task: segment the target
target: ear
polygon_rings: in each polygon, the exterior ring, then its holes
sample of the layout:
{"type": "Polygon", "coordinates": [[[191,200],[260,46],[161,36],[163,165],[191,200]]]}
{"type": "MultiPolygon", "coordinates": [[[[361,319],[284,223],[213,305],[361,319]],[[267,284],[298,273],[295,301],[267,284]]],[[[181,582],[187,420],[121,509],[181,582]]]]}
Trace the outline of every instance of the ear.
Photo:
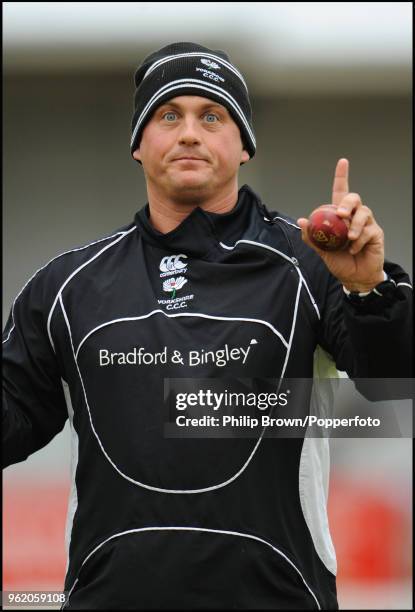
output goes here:
{"type": "Polygon", "coordinates": [[[140,148],[137,148],[133,153],[133,158],[138,161],[141,162],[140,148]]]}
{"type": "Polygon", "coordinates": [[[241,153],[241,156],[240,165],[242,165],[249,161],[250,157],[248,152],[244,149],[243,149],[241,153]]]}

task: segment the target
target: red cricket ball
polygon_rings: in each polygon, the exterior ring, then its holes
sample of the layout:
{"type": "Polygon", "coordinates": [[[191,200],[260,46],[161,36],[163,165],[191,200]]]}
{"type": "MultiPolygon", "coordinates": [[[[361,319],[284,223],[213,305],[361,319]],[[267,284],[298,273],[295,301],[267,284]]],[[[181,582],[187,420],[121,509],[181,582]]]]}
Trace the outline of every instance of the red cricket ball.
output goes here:
{"type": "Polygon", "coordinates": [[[334,205],[326,204],[320,206],[312,212],[309,218],[308,233],[310,240],[319,248],[326,251],[336,251],[344,248],[348,243],[348,232],[350,225],[349,221],[339,217],[336,213],[337,207],[334,205]]]}

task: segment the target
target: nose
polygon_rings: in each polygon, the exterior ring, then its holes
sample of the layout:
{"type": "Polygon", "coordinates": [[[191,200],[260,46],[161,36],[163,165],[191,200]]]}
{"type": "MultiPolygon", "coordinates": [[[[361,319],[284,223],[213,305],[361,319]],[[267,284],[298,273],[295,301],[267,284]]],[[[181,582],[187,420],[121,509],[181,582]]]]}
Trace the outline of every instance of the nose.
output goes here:
{"type": "Polygon", "coordinates": [[[191,116],[187,116],[183,119],[179,136],[179,143],[188,145],[191,144],[198,144],[201,142],[200,131],[200,127],[197,118],[191,116]]]}

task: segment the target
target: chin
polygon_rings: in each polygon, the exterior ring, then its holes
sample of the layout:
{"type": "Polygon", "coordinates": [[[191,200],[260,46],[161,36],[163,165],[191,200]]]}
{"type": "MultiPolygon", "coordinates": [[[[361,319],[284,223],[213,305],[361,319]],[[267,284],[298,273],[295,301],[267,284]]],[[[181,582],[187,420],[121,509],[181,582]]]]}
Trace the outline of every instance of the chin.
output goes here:
{"type": "Polygon", "coordinates": [[[184,204],[198,204],[204,201],[212,192],[212,184],[208,184],[204,181],[181,181],[176,183],[172,187],[172,195],[174,199],[184,204]]]}
{"type": "Polygon", "coordinates": [[[206,190],[212,187],[212,181],[205,180],[207,178],[198,177],[194,176],[194,177],[188,176],[190,177],[178,177],[173,183],[175,189],[177,190],[201,192],[206,190]]]}

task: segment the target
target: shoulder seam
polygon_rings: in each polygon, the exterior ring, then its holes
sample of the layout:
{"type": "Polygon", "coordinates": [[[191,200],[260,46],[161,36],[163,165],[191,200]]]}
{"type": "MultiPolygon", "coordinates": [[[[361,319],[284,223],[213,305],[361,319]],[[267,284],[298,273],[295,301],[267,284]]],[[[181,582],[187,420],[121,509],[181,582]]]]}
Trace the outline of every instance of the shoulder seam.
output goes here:
{"type": "Polygon", "coordinates": [[[297,225],[287,220],[280,216],[277,216],[272,218],[273,222],[275,219],[279,219],[283,221],[287,224],[292,226],[299,230],[301,230],[301,228],[297,225]]]}
{"type": "Polygon", "coordinates": [[[49,313],[47,321],[47,330],[50,343],[54,352],[55,352],[55,349],[51,334],[51,320],[55,307],[60,296],[62,292],[65,287],[76,274],[82,269],[92,262],[104,252],[112,246],[118,243],[127,235],[136,229],[134,224],[129,230],[117,233],[120,234],[118,238],[109,244],[104,247],[88,260],[76,268],[65,280],[60,287],[57,293],[49,313]]]}
{"type": "Polygon", "coordinates": [[[16,296],[13,302],[11,311],[12,315],[12,325],[9,331],[8,335],[6,339],[1,342],[4,344],[10,339],[11,334],[15,327],[14,314],[14,308],[17,300],[25,289],[36,276],[40,272],[46,268],[54,261],[62,256],[67,254],[85,249],[90,246],[94,245],[100,242],[111,239],[118,235],[126,233],[121,230],[109,236],[104,237],[80,247],[74,248],[59,254],[54,257],[41,267],[35,271],[33,275],[29,278],[20,291],[16,296]]]}
{"type": "Polygon", "coordinates": [[[221,242],[219,243],[222,247],[228,250],[233,250],[240,243],[244,243],[260,247],[274,252],[294,265],[303,285],[304,285],[308,293],[310,300],[319,320],[321,319],[320,309],[319,311],[318,305],[314,297],[309,288],[306,280],[301,269],[300,264],[296,258],[293,258],[279,250],[266,244],[246,239],[239,239],[233,246],[229,246],[221,242]]]}

